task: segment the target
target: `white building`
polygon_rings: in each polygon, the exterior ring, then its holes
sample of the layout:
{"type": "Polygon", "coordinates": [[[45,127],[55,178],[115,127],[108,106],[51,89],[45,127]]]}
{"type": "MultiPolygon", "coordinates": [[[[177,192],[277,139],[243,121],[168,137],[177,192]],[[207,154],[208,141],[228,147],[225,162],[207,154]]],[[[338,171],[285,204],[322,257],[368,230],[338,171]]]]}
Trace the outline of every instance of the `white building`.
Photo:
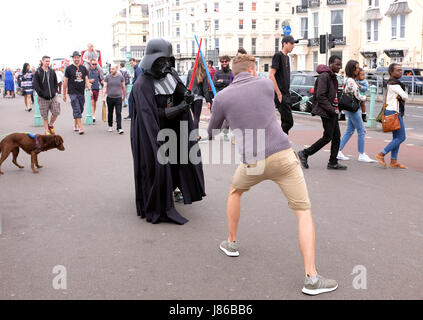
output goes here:
{"type": "Polygon", "coordinates": [[[181,72],[186,72],[191,68],[196,56],[197,46],[194,36],[203,39],[202,49],[207,58],[217,62],[217,56],[228,55],[233,57],[241,46],[256,57],[259,71],[269,71],[272,57],[275,52],[279,50],[282,36],[282,26],[290,23],[292,16],[292,1],[274,0],[261,1],[257,0],[234,1],[222,0],[152,0],[149,7],[150,17],[150,37],[155,38],[159,37],[164,38],[172,42],[174,55],[177,61],[177,69],[181,72]]]}

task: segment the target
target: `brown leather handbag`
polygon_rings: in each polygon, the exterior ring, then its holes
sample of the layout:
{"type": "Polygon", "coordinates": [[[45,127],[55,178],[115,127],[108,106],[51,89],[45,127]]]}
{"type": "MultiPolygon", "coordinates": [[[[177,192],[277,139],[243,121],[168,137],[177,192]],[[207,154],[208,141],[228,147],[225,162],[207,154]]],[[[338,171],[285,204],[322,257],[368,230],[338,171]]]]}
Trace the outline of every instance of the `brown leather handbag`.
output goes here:
{"type": "Polygon", "coordinates": [[[398,114],[397,112],[391,115],[385,115],[385,113],[387,105],[387,98],[389,87],[387,87],[385,99],[383,107],[381,112],[382,118],[382,128],[383,132],[391,132],[399,130],[401,127],[401,125],[398,114]]]}

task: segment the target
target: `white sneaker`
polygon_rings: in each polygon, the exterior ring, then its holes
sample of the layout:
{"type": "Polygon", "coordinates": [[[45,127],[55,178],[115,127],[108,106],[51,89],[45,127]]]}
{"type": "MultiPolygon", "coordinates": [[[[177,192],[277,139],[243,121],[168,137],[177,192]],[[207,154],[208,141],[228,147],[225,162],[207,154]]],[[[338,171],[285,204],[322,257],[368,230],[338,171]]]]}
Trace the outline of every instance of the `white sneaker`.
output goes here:
{"type": "Polygon", "coordinates": [[[109,127],[108,130],[108,132],[113,132],[113,127],[109,127]]]}
{"type": "Polygon", "coordinates": [[[368,156],[367,154],[363,153],[364,154],[360,154],[358,160],[358,161],[363,162],[370,163],[377,162],[369,157],[368,156]]]}
{"type": "Polygon", "coordinates": [[[124,132],[122,129],[118,129],[118,133],[121,134],[125,133],[124,132]]]}
{"type": "Polygon", "coordinates": [[[351,159],[350,158],[345,156],[342,152],[343,151],[339,151],[337,157],[338,160],[342,160],[346,161],[351,159]]]}

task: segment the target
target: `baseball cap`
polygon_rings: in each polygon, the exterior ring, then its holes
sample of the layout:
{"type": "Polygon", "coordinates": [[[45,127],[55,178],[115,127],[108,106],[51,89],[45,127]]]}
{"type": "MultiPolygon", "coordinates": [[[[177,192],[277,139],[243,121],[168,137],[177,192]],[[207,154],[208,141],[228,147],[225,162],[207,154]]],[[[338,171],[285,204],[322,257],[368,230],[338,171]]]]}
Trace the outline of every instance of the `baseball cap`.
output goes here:
{"type": "Polygon", "coordinates": [[[78,51],[74,51],[72,55],[70,56],[72,57],[79,56],[80,57],[81,56],[79,52],[78,51]]]}
{"type": "Polygon", "coordinates": [[[294,44],[295,43],[299,43],[299,40],[295,40],[292,36],[288,35],[290,36],[284,36],[282,40],[282,44],[285,43],[290,43],[294,44]]]}

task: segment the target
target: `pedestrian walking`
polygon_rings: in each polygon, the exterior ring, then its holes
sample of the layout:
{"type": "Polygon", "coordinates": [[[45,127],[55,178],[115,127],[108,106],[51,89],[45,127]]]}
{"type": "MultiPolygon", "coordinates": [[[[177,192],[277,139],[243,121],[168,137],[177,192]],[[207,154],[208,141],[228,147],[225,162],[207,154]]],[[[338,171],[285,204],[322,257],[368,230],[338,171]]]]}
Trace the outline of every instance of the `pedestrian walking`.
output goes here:
{"type": "Polygon", "coordinates": [[[31,100],[31,96],[33,93],[33,73],[31,72],[31,68],[29,64],[25,63],[23,66],[22,70],[21,83],[20,87],[22,88],[23,96],[24,96],[25,110],[26,111],[30,112],[32,109],[31,105],[32,101],[31,100]]]}
{"type": "Polygon", "coordinates": [[[45,132],[45,135],[55,134],[54,124],[57,118],[60,114],[60,104],[56,96],[58,87],[56,74],[54,70],[50,68],[50,57],[44,56],[41,61],[41,66],[36,71],[33,78],[33,88],[38,94],[39,109],[42,119],[45,132]],[[51,117],[49,121],[49,110],[51,113],[51,117]]]}
{"type": "MultiPolygon", "coordinates": [[[[206,100],[208,108],[210,109],[210,105],[211,101],[209,94],[208,87],[208,81],[206,71],[203,64],[199,62],[196,69],[195,75],[193,75],[193,68],[188,73],[186,83],[186,87],[189,87],[190,82],[192,77],[194,77],[192,92],[194,95],[194,103],[191,108],[193,114],[194,122],[194,129],[199,129],[199,124],[202,110],[203,100],[204,99],[206,100]]],[[[198,141],[202,137],[198,135],[198,141]]]]}
{"type": "Polygon", "coordinates": [[[91,98],[92,112],[93,122],[95,123],[96,119],[95,117],[96,107],[96,103],[97,103],[100,91],[100,85],[101,83],[104,87],[104,82],[102,76],[97,67],[98,65],[98,61],[94,59],[92,59],[90,63],[90,67],[88,75],[89,81],[91,83],[91,87],[92,93],[91,98]]]}
{"type": "Polygon", "coordinates": [[[243,48],[239,48],[236,55],[238,56],[243,54],[247,54],[247,51],[243,48]]]}
{"type": "MultiPolygon", "coordinates": [[[[121,73],[125,80],[125,83],[126,89],[130,83],[131,79],[131,76],[129,72],[125,67],[125,63],[123,62],[121,62],[119,72],[121,73]]],[[[123,107],[127,107],[127,101],[128,97],[126,96],[125,95],[125,99],[123,107]]]]}
{"type": "MultiPolygon", "coordinates": [[[[347,118],[348,117],[347,128],[340,142],[340,149],[337,156],[337,160],[349,160],[349,157],[345,156],[342,151],[356,130],[358,138],[358,150],[359,154],[358,161],[369,163],[375,162],[364,152],[365,148],[365,142],[366,130],[364,126],[361,109],[359,109],[355,112],[344,110],[347,118]]],[[[359,62],[353,60],[349,60],[345,68],[345,72],[346,76],[344,86],[344,93],[350,95],[359,102],[365,102],[367,97],[361,94],[359,86],[355,80],[358,76],[360,72],[359,62]]]]}
{"type": "MultiPolygon", "coordinates": [[[[365,72],[361,67],[358,75],[356,79],[360,92],[361,95],[366,95],[369,89],[369,84],[367,80],[365,78],[365,72]]],[[[361,104],[362,118],[363,122],[367,122],[366,102],[367,101],[362,101],[361,104]]]]}
{"type": "Polygon", "coordinates": [[[62,92],[62,88],[63,84],[64,74],[62,70],[58,68],[57,68],[55,72],[56,72],[56,76],[58,83],[58,94],[61,94],[62,92]]]}
{"type": "Polygon", "coordinates": [[[208,128],[209,135],[213,135],[215,129],[219,129],[226,118],[235,133],[237,141],[244,141],[238,146],[242,157],[242,163],[235,172],[229,194],[227,204],[228,239],[220,243],[220,248],[227,256],[234,257],[239,256],[239,244],[237,240],[237,233],[240,216],[241,199],[242,195],[256,185],[265,180],[271,180],[278,185],[288,201],[288,205],[294,212],[298,218],[300,248],[303,258],[305,274],[303,293],[315,295],[336,290],[338,286],[337,282],[318,275],[315,263],[315,232],[308,192],[303,172],[295,153],[292,149],[288,136],[284,133],[275,116],[274,93],[274,86],[271,80],[257,77],[257,69],[254,56],[248,55],[242,55],[234,58],[233,69],[235,77],[232,85],[216,96],[214,103],[214,108],[208,128]],[[260,140],[258,131],[264,131],[266,139],[260,140]],[[255,129],[253,134],[249,138],[245,131],[255,129]]]}
{"type": "MultiPolygon", "coordinates": [[[[230,61],[231,60],[229,56],[225,55],[220,58],[221,68],[220,70],[217,70],[213,78],[213,80],[217,93],[216,95],[227,87],[232,83],[234,77],[232,71],[229,67],[230,61]]],[[[224,121],[222,127],[224,135],[224,139],[225,141],[229,141],[228,135],[228,131],[229,127],[226,121],[224,121]]]]}
{"type": "Polygon", "coordinates": [[[323,137],[316,142],[310,147],[303,150],[298,153],[303,168],[308,169],[308,157],[316,153],[331,141],[331,149],[330,158],[326,169],[342,170],[346,170],[347,167],[338,163],[337,155],[338,155],[341,137],[338,119],[339,112],[337,95],[338,85],[337,74],[342,67],[342,61],[340,57],[334,55],[329,58],[329,66],[323,65],[319,65],[317,68],[318,77],[315,82],[313,102],[312,113],[313,116],[317,115],[321,117],[324,131],[323,137]]]}
{"type": "MultiPolygon", "coordinates": [[[[132,67],[134,71],[134,76],[132,80],[132,85],[134,85],[138,78],[139,77],[142,75],[142,70],[134,57],[130,59],[130,64],[132,67]]],[[[133,110],[132,107],[132,100],[130,96],[132,94],[132,90],[130,94],[129,93],[128,104],[128,116],[123,119],[126,120],[131,120],[133,110]]]]}
{"type": "MultiPolygon", "coordinates": [[[[216,72],[216,70],[213,66],[213,62],[212,60],[208,60],[207,62],[207,66],[211,79],[213,79],[216,72]]],[[[212,89],[210,83],[208,83],[208,89],[210,100],[210,112],[212,109],[212,105],[214,97],[214,94],[212,89]]]]}
{"type": "Polygon", "coordinates": [[[299,43],[291,36],[285,36],[282,40],[282,49],[273,55],[271,69],[268,77],[273,81],[275,91],[274,96],[275,104],[281,116],[281,124],[283,131],[287,134],[289,134],[289,130],[293,127],[294,123],[292,112],[292,103],[290,93],[290,62],[288,54],[292,52],[295,46],[295,43],[299,43]]]}
{"type": "Polygon", "coordinates": [[[113,113],[115,109],[116,114],[117,130],[119,134],[123,134],[121,113],[122,111],[122,103],[124,102],[126,94],[125,80],[121,73],[117,71],[119,66],[115,65],[111,67],[111,73],[107,75],[104,81],[103,96],[103,101],[107,101],[108,111],[108,131],[111,132],[113,131],[113,113]]]}
{"type": "Polygon", "coordinates": [[[387,116],[397,113],[401,126],[400,130],[392,131],[393,139],[376,157],[378,161],[382,166],[387,167],[384,158],[388,153],[391,153],[391,159],[390,168],[396,168],[405,169],[406,166],[397,162],[400,146],[406,139],[406,132],[403,118],[405,111],[405,103],[408,99],[408,96],[405,85],[399,80],[402,76],[402,66],[396,63],[392,63],[388,69],[390,78],[387,85],[386,100],[385,104],[386,108],[384,114],[387,116]]]}
{"type": "Polygon", "coordinates": [[[7,68],[4,74],[4,89],[6,93],[6,98],[10,98],[14,97],[15,91],[15,87],[14,76],[10,68],[7,68]]]}
{"type": "Polygon", "coordinates": [[[73,110],[73,115],[74,121],[73,130],[78,131],[81,135],[85,133],[82,127],[82,114],[84,110],[85,98],[85,88],[89,89],[92,97],[91,85],[88,78],[88,72],[86,68],[80,63],[80,55],[78,51],[74,51],[72,55],[73,64],[67,67],[65,71],[65,75],[63,87],[63,101],[66,102],[68,92],[71,101],[71,105],[73,110]]]}

